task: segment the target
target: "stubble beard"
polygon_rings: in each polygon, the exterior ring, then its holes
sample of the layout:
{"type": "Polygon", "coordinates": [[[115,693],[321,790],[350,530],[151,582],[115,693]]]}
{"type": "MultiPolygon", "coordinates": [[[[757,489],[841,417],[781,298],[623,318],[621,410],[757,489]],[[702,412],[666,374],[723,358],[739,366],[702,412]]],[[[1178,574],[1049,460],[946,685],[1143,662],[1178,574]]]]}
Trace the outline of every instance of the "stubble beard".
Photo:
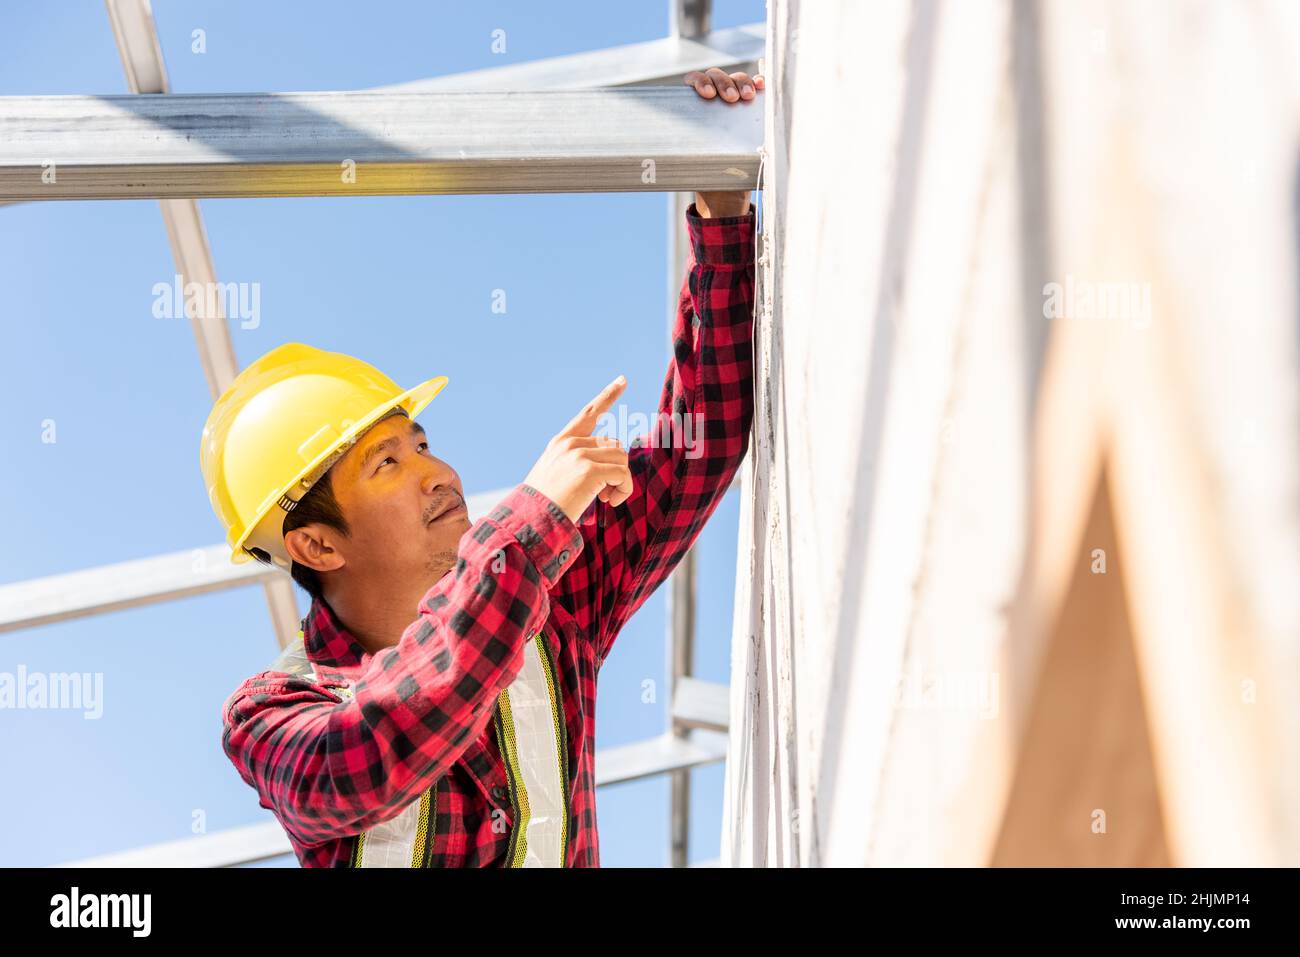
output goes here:
{"type": "Polygon", "coordinates": [[[432,581],[436,582],[447,574],[455,566],[458,556],[456,549],[440,549],[432,554],[429,558],[426,567],[432,581]]]}

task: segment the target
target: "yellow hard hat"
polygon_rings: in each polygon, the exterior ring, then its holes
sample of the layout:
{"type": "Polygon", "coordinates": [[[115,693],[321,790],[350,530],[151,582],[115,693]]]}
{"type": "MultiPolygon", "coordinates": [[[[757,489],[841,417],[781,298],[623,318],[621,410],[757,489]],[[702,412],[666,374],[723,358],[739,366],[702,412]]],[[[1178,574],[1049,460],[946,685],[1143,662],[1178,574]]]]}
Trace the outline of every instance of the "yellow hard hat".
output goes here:
{"type": "Polygon", "coordinates": [[[283,545],[283,520],[308,490],[369,427],[397,407],[413,419],[449,381],[445,376],[434,377],[406,391],[370,364],[340,353],[328,352],[300,343],[287,343],[265,354],[241,372],[214,405],[203,430],[200,457],[201,470],[214,511],[226,529],[233,561],[242,564],[260,552],[287,571],[292,563],[283,545]]]}

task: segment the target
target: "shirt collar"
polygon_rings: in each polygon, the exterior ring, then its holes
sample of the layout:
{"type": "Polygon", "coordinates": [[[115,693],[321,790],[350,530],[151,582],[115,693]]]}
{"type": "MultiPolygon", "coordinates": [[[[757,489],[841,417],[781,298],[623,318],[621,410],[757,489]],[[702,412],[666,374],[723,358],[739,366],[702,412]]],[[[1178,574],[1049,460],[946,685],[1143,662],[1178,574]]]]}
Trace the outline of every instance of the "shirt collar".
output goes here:
{"type": "Polygon", "coordinates": [[[303,621],[303,645],[308,659],[315,665],[339,668],[360,665],[368,654],[356,639],[341,622],[324,599],[316,597],[313,601],[307,616],[303,621]]]}

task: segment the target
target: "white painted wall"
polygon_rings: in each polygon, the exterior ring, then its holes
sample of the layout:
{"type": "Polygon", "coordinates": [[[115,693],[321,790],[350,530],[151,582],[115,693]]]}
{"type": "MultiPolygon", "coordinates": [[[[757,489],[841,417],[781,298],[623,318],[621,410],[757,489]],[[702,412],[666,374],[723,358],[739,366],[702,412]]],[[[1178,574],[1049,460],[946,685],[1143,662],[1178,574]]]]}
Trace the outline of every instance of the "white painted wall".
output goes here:
{"type": "Polygon", "coordinates": [[[1068,584],[1103,457],[1115,478],[1114,506],[1170,847],[1177,864],[1300,863],[1300,762],[1294,742],[1300,732],[1300,403],[1297,392],[1300,147],[1300,7],[1282,1],[1250,7],[1195,0],[1115,2],[769,0],[766,166],[756,356],[758,403],[741,538],[722,863],[742,866],[987,863],[992,854],[1050,627],[1068,584]],[[1043,317],[1045,282],[1135,280],[1151,294],[1148,322],[1043,317]]]}

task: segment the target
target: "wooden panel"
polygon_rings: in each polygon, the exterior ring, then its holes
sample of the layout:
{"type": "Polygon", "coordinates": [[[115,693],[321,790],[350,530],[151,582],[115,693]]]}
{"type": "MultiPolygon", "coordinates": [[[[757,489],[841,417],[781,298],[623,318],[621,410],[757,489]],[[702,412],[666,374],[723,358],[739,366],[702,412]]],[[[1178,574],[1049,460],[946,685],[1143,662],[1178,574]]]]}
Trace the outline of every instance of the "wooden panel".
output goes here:
{"type": "Polygon", "coordinates": [[[996,866],[1171,866],[1160,803],[1124,585],[1124,556],[1119,552],[1107,481],[1098,484],[1085,531],[1077,549],[1074,575],[1043,666],[992,864],[996,866]]]}

